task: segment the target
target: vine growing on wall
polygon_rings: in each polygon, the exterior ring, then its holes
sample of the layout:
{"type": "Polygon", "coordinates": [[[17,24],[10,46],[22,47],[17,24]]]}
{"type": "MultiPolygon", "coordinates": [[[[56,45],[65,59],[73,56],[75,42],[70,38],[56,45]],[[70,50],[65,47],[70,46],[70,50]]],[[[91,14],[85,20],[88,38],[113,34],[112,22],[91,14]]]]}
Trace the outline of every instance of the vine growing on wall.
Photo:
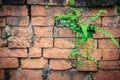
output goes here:
{"type": "MultiPolygon", "coordinates": [[[[91,67],[91,61],[94,61],[97,65],[98,69],[99,68],[99,64],[96,59],[91,56],[90,53],[92,53],[94,50],[94,43],[93,34],[95,34],[97,32],[103,33],[104,34],[111,38],[111,39],[119,48],[119,45],[112,34],[111,34],[105,30],[101,29],[103,28],[98,27],[95,25],[92,24],[99,18],[99,16],[103,13],[108,13],[104,10],[100,10],[86,22],[86,18],[83,16],[82,15],[82,9],[80,9],[74,6],[75,5],[75,1],[73,0],[68,0],[70,6],[67,6],[67,10],[68,9],[66,14],[64,15],[59,16],[55,16],[55,25],[59,24],[57,23],[62,23],[62,25],[66,26],[64,27],[69,27],[72,31],[76,33],[75,40],[76,43],[74,47],[69,56],[70,57],[74,58],[78,57],[82,57],[86,59],[86,61],[87,59],[89,64],[91,67]],[[84,51],[84,53],[81,51],[80,46],[83,45],[85,46],[84,51]],[[92,46],[88,43],[91,42],[92,42],[92,46]]],[[[75,61],[79,64],[77,65],[82,65],[82,61],[83,63],[82,59],[79,58],[75,61]]]]}

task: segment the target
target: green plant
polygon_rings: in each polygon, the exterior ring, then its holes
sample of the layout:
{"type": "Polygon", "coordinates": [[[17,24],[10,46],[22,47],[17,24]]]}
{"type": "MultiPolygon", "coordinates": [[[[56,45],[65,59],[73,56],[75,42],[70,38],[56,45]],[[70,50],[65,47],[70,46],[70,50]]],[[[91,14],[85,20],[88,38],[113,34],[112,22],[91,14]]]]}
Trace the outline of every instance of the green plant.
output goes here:
{"type": "Polygon", "coordinates": [[[120,6],[118,4],[117,7],[118,16],[120,16],[120,6]]]}
{"type": "MultiPolygon", "coordinates": [[[[94,61],[98,66],[99,69],[99,63],[89,54],[94,51],[94,44],[93,33],[94,35],[97,31],[98,32],[102,33],[110,37],[113,42],[119,47],[119,45],[112,34],[111,34],[105,30],[104,30],[101,28],[94,25],[92,24],[94,23],[96,19],[98,19],[101,14],[104,13],[108,13],[104,10],[99,10],[96,14],[96,15],[91,17],[88,22],[86,22],[86,18],[83,16],[82,15],[82,9],[80,9],[74,6],[75,5],[75,1],[73,0],[68,0],[70,5],[71,6],[67,6],[68,10],[66,14],[65,15],[57,16],[55,18],[55,24],[59,23],[58,22],[62,23],[65,27],[70,27],[71,30],[76,33],[75,40],[76,44],[70,54],[69,57],[73,57],[73,58],[77,57],[81,57],[86,58],[86,61],[87,59],[90,66],[91,68],[91,61],[94,61]],[[80,50],[80,46],[82,45],[85,45],[84,52],[84,53],[80,50]],[[93,45],[91,46],[93,47],[90,47],[89,42],[89,40],[91,40],[90,43],[91,41],[93,45]]],[[[82,61],[83,63],[82,59],[78,58],[76,62],[79,64],[77,65],[82,65],[82,61]]]]}

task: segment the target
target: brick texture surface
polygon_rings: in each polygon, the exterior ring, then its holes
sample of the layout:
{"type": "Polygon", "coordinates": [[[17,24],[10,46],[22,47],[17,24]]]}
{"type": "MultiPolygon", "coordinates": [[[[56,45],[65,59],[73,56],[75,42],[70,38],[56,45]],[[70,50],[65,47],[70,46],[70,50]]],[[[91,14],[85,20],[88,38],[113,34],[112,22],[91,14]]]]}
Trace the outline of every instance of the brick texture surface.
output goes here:
{"type": "Polygon", "coordinates": [[[94,79],[95,80],[119,80],[120,78],[120,71],[113,70],[111,71],[105,71],[99,70],[101,71],[96,72],[94,76],[93,75],[94,79]]]}
{"type": "Polygon", "coordinates": [[[24,17],[26,16],[22,17],[7,17],[7,23],[8,25],[17,26],[23,26],[27,27],[29,24],[29,17],[28,16],[24,17]]]}
{"type": "Polygon", "coordinates": [[[54,70],[64,70],[72,68],[71,67],[71,66],[70,62],[69,62],[62,60],[51,60],[50,63],[51,68],[54,70]]]}
{"type": "Polygon", "coordinates": [[[11,70],[10,73],[10,77],[11,75],[10,80],[18,80],[16,79],[21,80],[28,80],[26,79],[31,80],[42,80],[42,76],[40,75],[42,75],[42,71],[40,70],[23,70],[20,69],[16,70],[11,70]]]}
{"type": "Polygon", "coordinates": [[[34,27],[34,34],[38,37],[52,37],[53,35],[53,27],[34,27]]]}
{"type": "MultiPolygon", "coordinates": [[[[90,80],[90,76],[89,72],[94,72],[92,76],[94,80],[118,80],[120,79],[119,75],[120,71],[120,48],[119,48],[113,43],[109,37],[101,33],[97,32],[93,35],[93,39],[89,39],[88,42],[89,47],[86,48],[86,44],[84,44],[84,43],[80,46],[78,51],[82,52],[84,54],[90,55],[94,58],[99,62],[100,62],[100,69],[97,68],[97,66],[94,61],[87,62],[89,60],[85,58],[78,55],[74,59],[69,56],[76,43],[74,38],[76,34],[68,27],[55,25],[55,16],[65,15],[68,10],[67,6],[71,4],[66,0],[0,0],[0,80],[90,80]],[[75,60],[77,60],[79,59],[83,60],[83,64],[79,65],[75,60]],[[88,54],[89,50],[87,53],[86,50],[90,48],[90,53],[88,54]]],[[[107,12],[108,13],[104,13],[91,25],[94,25],[101,28],[106,30],[112,34],[115,37],[119,44],[120,44],[120,18],[117,14],[117,6],[105,6],[104,2],[110,1],[115,2],[112,0],[101,0],[93,1],[97,4],[98,4],[102,2],[102,6],[96,5],[98,6],[97,8],[94,4],[92,8],[87,2],[87,1],[91,1],[89,0],[75,0],[75,6],[84,12],[81,13],[85,19],[85,23],[89,23],[90,20],[92,16],[95,16],[98,10],[106,10],[107,12]]],[[[109,2],[105,4],[107,5],[111,2],[109,2]]]]}
{"type": "Polygon", "coordinates": [[[109,69],[107,70],[114,69],[112,70],[116,69],[120,69],[120,65],[119,67],[120,63],[120,61],[104,61],[100,62],[100,65],[101,69],[109,69]]]}
{"type": "Polygon", "coordinates": [[[3,6],[4,15],[7,16],[27,16],[28,15],[28,11],[26,6],[25,5],[21,6],[14,6],[10,5],[12,6],[6,5],[3,6]]]}
{"type": "Polygon", "coordinates": [[[35,41],[34,47],[47,48],[53,47],[53,38],[37,38],[35,41]]]}
{"type": "Polygon", "coordinates": [[[34,16],[46,16],[47,14],[46,15],[46,10],[44,6],[32,6],[31,9],[31,15],[34,16]]]}
{"type": "Polygon", "coordinates": [[[66,59],[71,51],[73,50],[71,49],[67,49],[53,48],[47,48],[49,49],[44,49],[43,52],[44,54],[42,55],[46,58],[50,58],[59,59],[66,59]]]}
{"type": "Polygon", "coordinates": [[[0,57],[17,57],[22,58],[27,57],[27,49],[12,49],[4,48],[0,48],[0,57]]]}
{"type": "Polygon", "coordinates": [[[38,58],[36,59],[21,59],[21,67],[23,68],[34,69],[38,69],[45,68],[47,66],[48,62],[46,59],[42,58],[38,58]]]}
{"type": "Polygon", "coordinates": [[[75,43],[73,38],[55,38],[54,42],[54,46],[58,48],[73,48],[75,43]]]}
{"type": "Polygon", "coordinates": [[[18,63],[18,59],[16,58],[0,58],[0,68],[17,68],[19,66],[18,63]],[[9,64],[9,65],[8,66],[8,64],[9,64]]]}
{"type": "Polygon", "coordinates": [[[42,52],[41,48],[39,48],[31,47],[29,50],[29,57],[33,58],[40,57],[42,56],[42,52]]]}
{"type": "Polygon", "coordinates": [[[103,60],[119,60],[119,51],[116,49],[104,49],[103,52],[103,60]]]}

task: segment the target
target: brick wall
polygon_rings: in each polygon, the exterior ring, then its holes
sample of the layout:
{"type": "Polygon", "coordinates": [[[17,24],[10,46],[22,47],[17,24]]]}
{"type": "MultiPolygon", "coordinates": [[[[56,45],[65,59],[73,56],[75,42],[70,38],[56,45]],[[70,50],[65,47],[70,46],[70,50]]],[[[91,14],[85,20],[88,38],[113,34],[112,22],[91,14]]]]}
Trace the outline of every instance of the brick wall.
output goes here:
{"type": "MultiPolygon", "coordinates": [[[[85,60],[82,65],[80,69],[74,62],[74,59],[67,59],[67,57],[71,51],[74,46],[75,42],[74,39],[75,33],[72,32],[69,28],[63,27],[62,28],[54,26],[54,16],[57,16],[65,13],[66,11],[66,5],[69,4],[66,0],[0,0],[0,80],[47,80],[46,77],[50,80],[89,80],[89,73],[90,69],[88,64],[85,60]],[[48,2],[50,6],[49,6],[48,10],[46,10],[45,6],[48,2]]],[[[116,47],[110,39],[106,36],[102,34],[98,33],[94,35],[95,43],[95,52],[90,54],[100,62],[100,65],[101,69],[97,69],[96,64],[92,63],[93,70],[94,72],[93,76],[92,76],[94,80],[120,80],[120,49],[116,47]]],[[[86,0],[76,0],[76,6],[81,7],[79,6],[84,6],[83,8],[84,10],[83,15],[87,17],[93,16],[97,11],[103,9],[107,10],[108,14],[103,14],[95,23],[95,25],[97,25],[112,33],[118,41],[119,43],[120,41],[120,16],[117,16],[117,10],[116,6],[110,6],[108,7],[104,5],[99,7],[84,7],[86,6],[90,6],[92,5],[87,3],[91,0],[88,0],[86,4],[86,0]]]]}

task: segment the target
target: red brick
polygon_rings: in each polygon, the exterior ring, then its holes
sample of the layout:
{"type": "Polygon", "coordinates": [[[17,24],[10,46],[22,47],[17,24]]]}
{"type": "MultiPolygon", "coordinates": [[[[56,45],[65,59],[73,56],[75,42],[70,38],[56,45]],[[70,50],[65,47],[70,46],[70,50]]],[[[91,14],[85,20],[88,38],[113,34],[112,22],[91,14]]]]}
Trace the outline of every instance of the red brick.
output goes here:
{"type": "Polygon", "coordinates": [[[120,69],[120,65],[119,67],[120,63],[120,61],[104,61],[100,62],[100,68],[103,69],[107,69],[105,70],[109,69],[107,70],[114,69],[120,69]]]}
{"type": "Polygon", "coordinates": [[[26,6],[25,5],[21,6],[17,6],[19,5],[15,6],[11,5],[12,6],[8,5],[4,5],[3,7],[4,15],[7,16],[27,16],[28,15],[28,11],[26,6]]]}
{"type": "Polygon", "coordinates": [[[79,65],[77,65],[77,70],[80,71],[97,71],[97,67],[95,63],[96,62],[90,61],[90,62],[89,64],[87,60],[86,60],[84,61],[83,61],[82,65],[77,64],[79,65]]]}
{"type": "Polygon", "coordinates": [[[8,47],[11,48],[25,48],[30,47],[30,40],[32,38],[27,38],[32,36],[30,36],[26,37],[28,36],[24,37],[11,37],[8,42],[8,47]]]}
{"type": "Polygon", "coordinates": [[[51,73],[49,77],[49,80],[70,80],[70,76],[65,74],[64,75],[61,73],[56,73],[58,72],[54,73],[51,73]]]}
{"type": "Polygon", "coordinates": [[[62,59],[66,59],[72,50],[71,49],[67,49],[53,48],[49,48],[47,49],[43,49],[43,57],[48,58],[53,58],[62,59]]]}
{"type": "MultiPolygon", "coordinates": [[[[103,29],[107,31],[115,37],[118,38],[116,37],[120,37],[119,30],[120,32],[120,28],[118,27],[116,28],[112,26],[113,27],[106,27],[103,29]]],[[[105,38],[109,38],[109,37],[105,35],[104,34],[105,38]]]]}
{"type": "Polygon", "coordinates": [[[73,38],[55,38],[54,42],[54,46],[58,48],[73,48],[75,43],[73,38]]]}
{"type": "Polygon", "coordinates": [[[25,17],[7,17],[7,23],[8,25],[17,26],[25,26],[25,27],[29,25],[29,17],[27,16],[23,16],[25,17]]]}
{"type": "Polygon", "coordinates": [[[5,19],[6,18],[1,18],[0,16],[0,27],[5,27],[6,24],[5,19]]]}
{"type": "Polygon", "coordinates": [[[39,69],[47,67],[45,66],[48,65],[48,60],[43,58],[37,58],[35,59],[21,59],[21,68],[34,69],[39,69]]]}
{"type": "Polygon", "coordinates": [[[35,4],[46,5],[48,1],[49,0],[27,0],[27,4],[35,4]]]}
{"type": "MultiPolygon", "coordinates": [[[[94,39],[99,38],[104,38],[104,34],[97,31],[95,32],[97,33],[93,34],[93,38],[96,38],[94,39]]],[[[100,27],[100,28],[104,29],[101,27],[100,27]]]]}
{"type": "Polygon", "coordinates": [[[18,66],[18,59],[16,58],[0,58],[0,68],[17,68],[18,66]]]}
{"type": "Polygon", "coordinates": [[[28,80],[26,79],[31,80],[42,80],[42,76],[40,75],[42,75],[42,71],[40,70],[23,70],[20,69],[16,70],[10,70],[10,77],[11,75],[10,80],[28,80]]]}
{"type": "Polygon", "coordinates": [[[31,9],[31,15],[34,16],[47,16],[46,13],[46,8],[43,6],[32,6],[31,9]]]}
{"type": "Polygon", "coordinates": [[[116,16],[117,14],[117,7],[92,7],[90,8],[88,9],[90,10],[86,10],[86,8],[84,9],[83,14],[85,16],[94,16],[97,12],[99,10],[106,10],[107,12],[108,13],[104,13],[100,16],[116,16]]]}
{"type": "Polygon", "coordinates": [[[53,47],[53,38],[37,38],[35,41],[34,47],[47,48],[53,47]]]}
{"type": "Polygon", "coordinates": [[[93,57],[97,60],[101,60],[102,56],[102,50],[100,49],[95,49],[94,52],[90,53],[92,57],[93,57]]]}
{"type": "Polygon", "coordinates": [[[0,80],[5,80],[4,75],[4,70],[1,70],[0,68],[0,80]]]}
{"type": "Polygon", "coordinates": [[[49,5],[65,5],[66,0],[60,0],[62,1],[58,0],[49,0],[49,5]]]}
{"type": "MultiPolygon", "coordinates": [[[[87,44],[88,42],[88,48],[94,49],[92,48],[97,48],[97,40],[93,39],[88,39],[87,44]]],[[[86,45],[86,43],[82,43],[80,46],[80,48],[85,49],[83,48],[87,48],[86,45]]]]}
{"type": "Polygon", "coordinates": [[[29,49],[29,57],[34,58],[43,56],[42,55],[42,53],[41,48],[37,48],[33,47],[29,49]]]}
{"type": "Polygon", "coordinates": [[[46,17],[46,23],[47,21],[46,26],[51,27],[55,26],[54,25],[54,18],[51,18],[51,16],[47,16],[49,17],[46,17]]]}
{"type": "Polygon", "coordinates": [[[34,34],[38,37],[52,37],[53,35],[53,27],[34,27],[34,34]]]}
{"type": "MultiPolygon", "coordinates": [[[[111,39],[99,39],[98,42],[98,48],[100,48],[104,49],[102,48],[106,49],[110,49],[117,48],[117,47],[113,42],[111,39]]],[[[117,39],[116,39],[117,41],[119,40],[117,39]]]]}
{"type": "Polygon", "coordinates": [[[119,80],[120,78],[120,71],[119,70],[115,71],[117,70],[107,71],[104,70],[104,71],[101,70],[97,72],[93,75],[94,80],[119,80]]]}
{"type": "Polygon", "coordinates": [[[19,36],[17,37],[28,35],[26,34],[30,34],[29,33],[28,27],[14,27],[12,30],[12,36],[17,36],[15,37],[19,36]]]}
{"type": "Polygon", "coordinates": [[[104,49],[103,52],[103,60],[119,60],[119,51],[116,49],[104,49]]]}
{"type": "MultiPolygon", "coordinates": [[[[66,13],[67,9],[66,7],[55,7],[54,6],[53,11],[54,16],[58,16],[63,15],[66,13]]],[[[49,10],[48,9],[48,11],[49,11],[49,10]]]]}
{"type": "MultiPolygon", "coordinates": [[[[116,16],[112,16],[110,17],[103,17],[102,20],[102,26],[105,27],[118,28],[119,28],[120,22],[119,24],[120,18],[119,16],[114,17],[116,16]]],[[[111,9],[111,11],[112,11],[112,10],[111,9]]]]}
{"type": "Polygon", "coordinates": [[[12,49],[4,48],[0,48],[0,57],[21,57],[19,58],[23,57],[27,57],[27,49],[12,49]]]}
{"type": "Polygon", "coordinates": [[[64,28],[66,27],[60,28],[55,27],[54,30],[54,37],[74,37],[75,35],[75,33],[69,28],[64,28]]]}
{"type": "Polygon", "coordinates": [[[47,21],[46,23],[46,17],[32,17],[32,25],[35,26],[46,26],[47,21]]]}
{"type": "Polygon", "coordinates": [[[51,60],[50,63],[51,68],[54,70],[63,70],[70,69],[72,67],[70,62],[68,62],[65,60],[51,60]]]}

